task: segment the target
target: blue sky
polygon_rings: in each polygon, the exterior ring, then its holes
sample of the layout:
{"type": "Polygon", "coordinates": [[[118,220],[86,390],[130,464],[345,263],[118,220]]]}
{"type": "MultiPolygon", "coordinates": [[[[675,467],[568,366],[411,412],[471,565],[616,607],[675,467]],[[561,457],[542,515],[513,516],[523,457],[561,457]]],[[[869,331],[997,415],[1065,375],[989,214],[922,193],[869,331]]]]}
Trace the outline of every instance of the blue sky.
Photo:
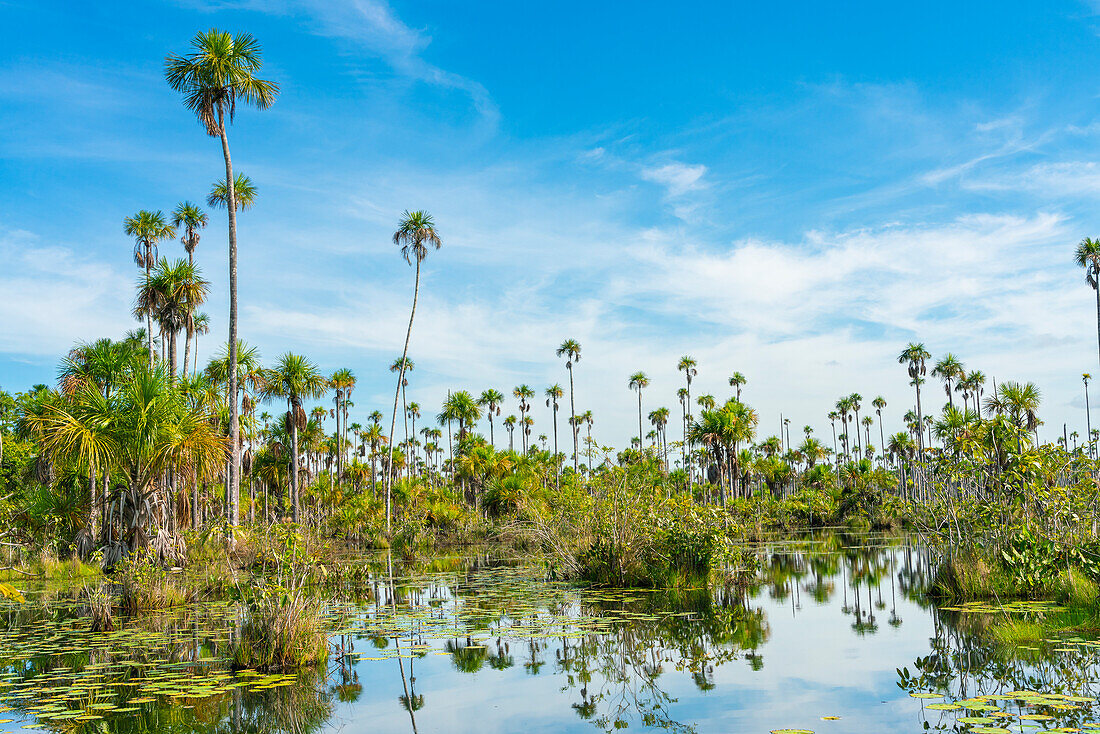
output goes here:
{"type": "MultiPolygon", "coordinates": [[[[539,390],[567,376],[552,350],[567,335],[585,346],[577,372],[578,408],[594,410],[598,440],[623,445],[636,419],[626,377],[640,368],[652,376],[644,404],[678,409],[676,360],[687,352],[701,363],[695,390],[726,397],[728,373],[739,369],[750,378],[745,397],[761,411],[763,433],[776,432],[779,412],[828,432],[825,413],[840,394],[885,395],[893,423],[913,402],[896,355],[909,340],[923,340],[937,357],[948,350],[996,379],[1034,380],[1043,391],[1046,435],[1085,427],[1080,372],[1097,372],[1094,297],[1070,259],[1075,241],[1097,233],[1100,18],[1088,3],[763,4],[759,3],[477,3],[289,0],[226,2],[162,3],[0,2],[0,342],[0,387],[16,390],[53,378],[59,356],[77,339],[119,335],[135,325],[129,314],[136,269],[120,222],[139,208],[170,210],[181,199],[201,200],[221,168],[220,152],[161,79],[164,54],[184,51],[194,31],[211,27],[253,32],[265,46],[265,73],[283,88],[270,111],[242,110],[229,135],[236,167],[257,182],[260,202],[240,219],[242,336],[271,360],[288,349],[309,354],[327,371],[350,366],[361,381],[353,398],[360,416],[391,401],[389,363],[400,353],[413,276],[389,240],[401,210],[423,208],[433,212],[446,244],[428,260],[410,356],[417,362],[409,394],[433,413],[448,388],[509,390],[522,381],[539,390]]],[[[214,288],[208,307],[216,329],[199,344],[203,358],[225,334],[224,221],[216,216],[196,254],[214,288]]],[[[540,401],[536,433],[551,430],[540,401]]]]}

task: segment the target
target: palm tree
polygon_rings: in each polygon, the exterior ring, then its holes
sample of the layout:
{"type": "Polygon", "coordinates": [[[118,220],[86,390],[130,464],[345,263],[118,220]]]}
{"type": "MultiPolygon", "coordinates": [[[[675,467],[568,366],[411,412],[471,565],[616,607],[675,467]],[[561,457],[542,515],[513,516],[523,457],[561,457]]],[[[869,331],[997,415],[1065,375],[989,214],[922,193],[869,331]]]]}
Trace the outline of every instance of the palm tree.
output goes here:
{"type": "Polygon", "coordinates": [[[665,469],[667,472],[667,440],[665,430],[669,415],[669,409],[665,406],[649,412],[648,417],[656,432],[656,437],[657,447],[665,464],[665,469]]]}
{"type": "MultiPolygon", "coordinates": [[[[236,211],[245,211],[251,209],[255,204],[258,197],[258,191],[251,178],[239,172],[235,175],[233,190],[236,211]]],[[[229,200],[230,192],[224,180],[214,182],[207,197],[208,206],[219,209],[227,209],[229,200]]]]}
{"type": "MultiPolygon", "coordinates": [[[[200,239],[199,230],[205,227],[208,222],[207,215],[196,205],[186,201],[179,204],[173,213],[172,223],[175,228],[184,228],[180,239],[188,256],[188,263],[193,266],[193,255],[200,239]]],[[[194,333],[194,328],[192,323],[187,329],[184,354],[183,373],[187,373],[188,358],[194,333]]]]}
{"type": "Polygon", "coordinates": [[[696,400],[697,404],[704,410],[713,410],[716,406],[716,401],[713,395],[706,394],[699,396],[696,400]]]}
{"type": "Polygon", "coordinates": [[[736,392],[736,399],[740,402],[741,394],[741,387],[747,383],[747,379],[741,372],[734,372],[732,376],[729,379],[729,385],[735,388],[736,392]]]}
{"type": "MultiPolygon", "coordinates": [[[[1092,434],[1091,423],[1091,417],[1089,404],[1088,387],[1089,381],[1091,378],[1091,373],[1083,373],[1082,377],[1084,386],[1086,406],[1087,434],[1090,438],[1092,434]]],[[[1089,443],[1089,455],[1093,455],[1092,445],[1091,440],[1089,443]]]]}
{"type": "MultiPolygon", "coordinates": [[[[990,413],[999,415],[1007,413],[1011,421],[1022,431],[1037,434],[1037,428],[1042,423],[1039,419],[1037,413],[1041,400],[1040,390],[1032,383],[1022,383],[1007,381],[1000,384],[997,394],[991,396],[987,400],[986,406],[990,413]]],[[[1018,435],[1017,440],[1017,451],[1021,450],[1020,440],[1018,435]]]]}
{"type": "Polygon", "coordinates": [[[504,395],[495,389],[490,388],[483,391],[478,400],[479,404],[485,408],[490,424],[490,444],[495,446],[493,419],[494,414],[499,417],[501,413],[501,409],[504,399],[504,395]]]}
{"type": "Polygon", "coordinates": [[[692,486],[692,472],[693,467],[689,465],[687,457],[688,447],[687,431],[688,431],[690,417],[688,411],[690,404],[690,394],[687,388],[678,388],[677,394],[682,410],[682,432],[683,436],[682,455],[682,461],[687,477],[687,489],[690,493],[692,486]]]}
{"type": "Polygon", "coordinates": [[[831,423],[834,445],[834,453],[835,463],[839,461],[839,454],[837,442],[837,435],[835,425],[835,421],[839,419],[841,415],[836,411],[830,411],[827,415],[831,423]]]}
{"type": "Polygon", "coordinates": [[[288,352],[279,359],[275,367],[265,373],[266,381],[262,395],[263,399],[286,398],[288,408],[285,418],[285,424],[291,443],[290,496],[294,523],[300,522],[299,483],[299,432],[305,429],[307,421],[302,402],[304,398],[321,398],[330,385],[315,365],[305,357],[288,352]]]}
{"type": "MultiPolygon", "coordinates": [[[[926,361],[932,357],[922,343],[910,343],[899,355],[898,362],[907,366],[907,370],[916,391],[916,405],[918,426],[923,425],[920,395],[920,386],[923,377],[926,373],[926,361]]],[[[923,453],[923,432],[918,428],[918,452],[923,453]]]]}
{"type": "Polygon", "coordinates": [[[644,372],[639,371],[630,376],[628,383],[629,388],[637,391],[638,397],[638,424],[639,430],[638,434],[639,442],[639,447],[641,448],[643,436],[642,407],[642,390],[649,385],[649,380],[644,372]]]}
{"type": "MultiPolygon", "coordinates": [[[[690,405],[691,396],[690,391],[692,381],[697,374],[697,361],[692,357],[684,354],[681,358],[677,366],[678,371],[684,372],[686,384],[686,404],[690,405]]],[[[691,467],[687,466],[686,457],[687,435],[686,437],[687,423],[685,417],[684,426],[684,462],[687,475],[687,484],[688,492],[691,493],[692,481],[692,474],[691,467]]],[[[684,400],[680,402],[684,405],[684,400]]]]}
{"type": "MultiPolygon", "coordinates": [[[[873,407],[875,408],[878,419],[880,430],[880,445],[884,453],[885,451],[885,441],[882,420],[882,411],[887,405],[886,400],[881,396],[877,396],[872,402],[873,407]]],[[[883,460],[885,463],[885,452],[883,455],[883,460]]]]}
{"type": "MultiPolygon", "coordinates": [[[[256,74],[262,66],[262,52],[259,43],[249,34],[233,34],[213,29],[195,35],[191,42],[192,52],[183,56],[172,54],[165,59],[165,78],[173,90],[183,95],[185,106],[196,116],[208,135],[220,139],[225,167],[226,207],[228,215],[229,281],[230,300],[228,345],[230,362],[235,364],[238,339],[236,193],[234,187],[235,181],[225,122],[233,122],[238,101],[264,110],[273,104],[278,93],[278,86],[275,82],[259,79],[256,74]]],[[[239,409],[235,399],[230,406],[229,434],[231,451],[229,484],[231,495],[239,492],[240,443],[239,409]]],[[[230,394],[236,394],[236,370],[230,370],[230,394]]]]}
{"type": "Polygon", "coordinates": [[[559,464],[557,458],[559,452],[558,445],[557,417],[558,409],[558,401],[563,395],[563,391],[560,385],[555,383],[545,390],[546,402],[546,407],[552,407],[553,419],[553,429],[555,465],[555,471],[557,476],[559,464]]]}
{"type": "MultiPolygon", "coordinates": [[[[193,313],[204,303],[210,284],[202,278],[194,265],[179,259],[173,262],[162,258],[155,272],[138,284],[134,313],[136,317],[143,315],[155,319],[161,330],[163,345],[168,354],[169,376],[174,380],[177,373],[176,350],[178,331],[186,329],[190,334],[193,330],[193,313]]],[[[185,350],[185,365],[188,356],[185,350]]]]}
{"type": "Polygon", "coordinates": [[[188,201],[178,204],[173,213],[172,224],[176,229],[183,228],[183,233],[180,239],[188,256],[188,263],[193,265],[193,254],[200,240],[199,230],[208,225],[207,215],[196,205],[188,201]]]}
{"type": "MultiPolygon", "coordinates": [[[[534,392],[526,383],[513,388],[513,396],[519,400],[520,422],[521,426],[526,426],[527,413],[530,409],[529,398],[534,397],[534,392]]],[[[527,436],[529,435],[529,430],[525,430],[521,432],[521,439],[523,452],[527,454],[528,446],[527,436]]]]}
{"type": "MultiPolygon", "coordinates": [[[[176,231],[166,220],[162,211],[153,212],[146,210],[141,210],[134,215],[124,219],[124,233],[134,238],[134,262],[144,269],[146,285],[150,279],[152,267],[158,258],[157,246],[160,241],[173,237],[176,231]]],[[[152,311],[145,312],[149,365],[153,364],[154,355],[152,341],[152,311]]]]}
{"type": "Polygon", "coordinates": [[[1075,251],[1075,262],[1081,267],[1085,269],[1087,282],[1096,293],[1098,350],[1100,350],[1100,240],[1095,240],[1091,238],[1085,238],[1078,245],[1075,251]]]}
{"type": "Polygon", "coordinates": [[[845,449],[845,458],[848,458],[849,435],[848,432],[849,413],[852,408],[852,402],[851,397],[843,397],[836,402],[835,407],[837,413],[842,423],[843,433],[842,443],[845,449]]]}
{"type": "Polygon", "coordinates": [[[860,439],[859,425],[860,425],[859,411],[861,407],[862,396],[858,393],[853,393],[848,398],[850,406],[854,413],[855,419],[856,432],[857,456],[863,453],[860,439]]]}
{"type": "Polygon", "coordinates": [[[965,377],[965,372],[964,365],[952,353],[948,353],[938,361],[932,371],[932,375],[940,378],[944,384],[945,391],[949,399],[949,405],[953,406],[953,400],[952,396],[953,386],[953,382],[957,382],[965,377]]]}
{"type": "Polygon", "coordinates": [[[516,415],[508,415],[503,422],[509,434],[509,451],[514,451],[514,444],[513,435],[517,420],[516,415]]]}
{"type": "MultiPolygon", "coordinates": [[[[206,406],[191,404],[183,392],[174,388],[163,366],[138,365],[120,376],[107,398],[97,384],[85,384],[66,400],[43,400],[40,410],[25,411],[20,420],[22,430],[37,436],[43,449],[50,454],[65,458],[75,466],[90,473],[111,473],[126,487],[126,503],[118,508],[124,515],[119,525],[126,530],[123,540],[131,551],[147,544],[145,539],[155,535],[146,529],[157,519],[153,509],[168,502],[161,478],[167,474],[202,477],[211,476],[228,453],[225,438],[219,434],[215,417],[206,406]]],[[[167,530],[161,527],[156,535],[167,530]]]]}
{"type": "Polygon", "coordinates": [[[581,357],[581,345],[576,339],[565,339],[555,352],[558,357],[565,356],[570,385],[570,423],[573,434],[573,450],[574,472],[578,471],[579,464],[578,453],[578,437],[579,425],[576,419],[574,392],[573,366],[581,357]]]}
{"type": "MultiPolygon", "coordinates": [[[[402,255],[408,264],[415,265],[414,294],[401,362],[391,419],[391,426],[388,444],[392,445],[393,434],[395,426],[398,402],[402,389],[411,331],[415,315],[419,289],[421,266],[431,247],[439,250],[442,246],[442,242],[435,228],[435,223],[429,213],[420,210],[413,212],[405,211],[393,236],[393,243],[400,246],[402,255]]],[[[386,530],[390,533],[391,521],[392,471],[387,469],[386,490],[386,530]]]]}
{"type": "Polygon", "coordinates": [[[594,421],[594,417],[591,410],[587,410],[576,418],[585,424],[586,428],[586,438],[588,465],[588,471],[591,472],[592,454],[592,443],[591,432],[594,421]]]}
{"type": "Polygon", "coordinates": [[[329,379],[329,384],[335,392],[336,412],[336,432],[337,438],[336,471],[337,481],[342,476],[347,428],[347,402],[356,385],[356,378],[351,369],[343,368],[335,371],[329,379]],[[343,420],[343,430],[341,430],[341,420],[343,420]]]}
{"type": "MultiPolygon", "coordinates": [[[[193,316],[192,321],[193,342],[194,346],[194,353],[192,357],[192,375],[197,374],[198,353],[197,342],[198,336],[209,333],[210,323],[209,316],[205,313],[198,313],[193,316]]],[[[187,366],[185,359],[184,369],[186,372],[187,366]]]]}

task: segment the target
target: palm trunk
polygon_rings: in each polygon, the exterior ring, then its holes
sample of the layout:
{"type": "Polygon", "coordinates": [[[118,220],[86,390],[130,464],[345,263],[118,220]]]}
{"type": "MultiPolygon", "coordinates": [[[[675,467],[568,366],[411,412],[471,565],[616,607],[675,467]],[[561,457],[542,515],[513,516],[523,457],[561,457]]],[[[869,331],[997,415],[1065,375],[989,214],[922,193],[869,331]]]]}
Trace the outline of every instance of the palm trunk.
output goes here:
{"type": "Polygon", "coordinates": [[[169,358],[170,380],[173,384],[175,381],[177,370],[177,332],[174,330],[169,333],[169,358]]]}
{"type": "Polygon", "coordinates": [[[558,437],[557,414],[558,410],[557,403],[555,400],[553,407],[553,426],[554,448],[554,462],[556,483],[556,487],[560,489],[560,466],[558,460],[558,437]]]}
{"type": "MultiPolygon", "coordinates": [[[[149,364],[151,368],[154,361],[154,355],[152,339],[152,311],[146,308],[147,338],[149,364]]],[[[148,291],[151,274],[151,246],[147,243],[145,249],[145,279],[146,291],[148,291]]],[[[1100,310],[1098,310],[1098,317],[1100,317],[1100,310]]],[[[1100,334],[1100,328],[1097,333],[1100,334]]],[[[1100,304],[1097,308],[1100,309],[1100,304]]]]}
{"type": "Polygon", "coordinates": [[[292,518],[295,523],[300,522],[299,489],[299,478],[298,474],[299,454],[296,407],[288,399],[288,410],[291,444],[290,499],[292,507],[292,518]]]}
{"type": "Polygon", "coordinates": [[[1092,446],[1091,412],[1090,412],[1088,390],[1086,381],[1085,386],[1086,410],[1087,429],[1088,433],[1086,438],[1086,442],[1089,447],[1089,454],[1091,457],[1093,453],[1092,446]]]}
{"type": "Polygon", "coordinates": [[[238,522],[237,496],[239,488],[240,451],[239,444],[240,430],[237,388],[238,382],[237,368],[238,348],[237,257],[236,199],[231,156],[224,121],[224,105],[218,104],[218,128],[225,162],[227,197],[229,253],[229,328],[228,341],[230,415],[229,427],[230,449],[229,483],[230,501],[229,523],[235,526],[238,522]]]}
{"type": "Polygon", "coordinates": [[[638,391],[638,408],[639,430],[639,450],[644,451],[644,442],[643,431],[642,412],[641,389],[639,386],[638,391]]]}
{"type": "Polygon", "coordinates": [[[923,426],[920,395],[919,376],[914,378],[915,380],[917,418],[918,449],[920,450],[923,459],[923,426]]]}
{"type": "Polygon", "coordinates": [[[391,507],[392,487],[392,447],[393,435],[396,423],[396,413],[404,378],[405,366],[417,302],[418,297],[420,270],[420,259],[417,257],[414,290],[414,295],[402,358],[391,418],[391,427],[388,446],[391,453],[391,461],[387,464],[385,485],[386,521],[387,533],[390,532],[392,511],[391,507]]]}
{"type": "Polygon", "coordinates": [[[1096,292],[1097,306],[1097,325],[1098,347],[1098,354],[1100,354],[1100,268],[1094,268],[1093,276],[1097,281],[1097,286],[1093,288],[1096,292]]]}
{"type": "Polygon", "coordinates": [[[180,372],[182,377],[186,377],[188,373],[188,367],[191,351],[191,345],[194,334],[190,325],[187,326],[185,337],[185,347],[183,357],[182,368],[180,372]]]}
{"type": "Polygon", "coordinates": [[[574,472],[579,471],[578,444],[578,427],[576,423],[576,419],[572,360],[569,360],[568,367],[570,386],[570,407],[571,415],[570,424],[573,436],[573,446],[574,472]]]}

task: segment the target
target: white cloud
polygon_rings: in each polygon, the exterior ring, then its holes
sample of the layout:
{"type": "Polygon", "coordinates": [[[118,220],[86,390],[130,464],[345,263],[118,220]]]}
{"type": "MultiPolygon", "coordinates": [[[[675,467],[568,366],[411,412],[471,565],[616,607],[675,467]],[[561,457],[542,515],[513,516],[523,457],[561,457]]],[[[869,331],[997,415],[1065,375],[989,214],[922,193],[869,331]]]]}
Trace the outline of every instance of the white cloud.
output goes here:
{"type": "Polygon", "coordinates": [[[701,164],[691,165],[678,162],[671,162],[666,164],[642,168],[641,175],[643,179],[665,186],[668,197],[679,197],[691,192],[697,191],[706,187],[706,183],[703,178],[707,171],[707,167],[701,164]]]}
{"type": "Polygon", "coordinates": [[[75,342],[107,336],[117,337],[138,325],[129,317],[134,278],[91,258],[83,256],[64,246],[44,244],[30,233],[16,231],[0,234],[0,322],[6,326],[0,332],[0,352],[53,360],[66,353],[75,342]]]}

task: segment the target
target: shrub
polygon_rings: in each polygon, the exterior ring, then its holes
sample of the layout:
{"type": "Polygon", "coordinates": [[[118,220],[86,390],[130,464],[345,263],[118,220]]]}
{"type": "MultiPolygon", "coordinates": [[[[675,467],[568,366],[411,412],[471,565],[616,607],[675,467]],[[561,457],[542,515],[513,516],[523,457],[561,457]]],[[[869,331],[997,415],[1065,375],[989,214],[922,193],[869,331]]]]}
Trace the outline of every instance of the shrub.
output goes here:
{"type": "Polygon", "coordinates": [[[241,632],[233,650],[233,663],[235,667],[280,672],[292,671],[311,666],[327,660],[328,654],[327,636],[322,623],[322,604],[307,596],[302,588],[291,590],[268,586],[256,591],[245,603],[243,608],[241,632]]]}
{"type": "Polygon", "coordinates": [[[85,585],[84,590],[86,614],[91,620],[90,631],[95,632],[107,632],[114,631],[115,627],[113,613],[113,599],[103,586],[98,586],[91,590],[85,585]]]}
{"type": "Polygon", "coordinates": [[[167,570],[162,567],[150,552],[134,552],[115,568],[115,577],[119,585],[119,595],[122,607],[125,612],[131,614],[142,611],[163,609],[189,602],[189,595],[172,584],[167,570]]]}

